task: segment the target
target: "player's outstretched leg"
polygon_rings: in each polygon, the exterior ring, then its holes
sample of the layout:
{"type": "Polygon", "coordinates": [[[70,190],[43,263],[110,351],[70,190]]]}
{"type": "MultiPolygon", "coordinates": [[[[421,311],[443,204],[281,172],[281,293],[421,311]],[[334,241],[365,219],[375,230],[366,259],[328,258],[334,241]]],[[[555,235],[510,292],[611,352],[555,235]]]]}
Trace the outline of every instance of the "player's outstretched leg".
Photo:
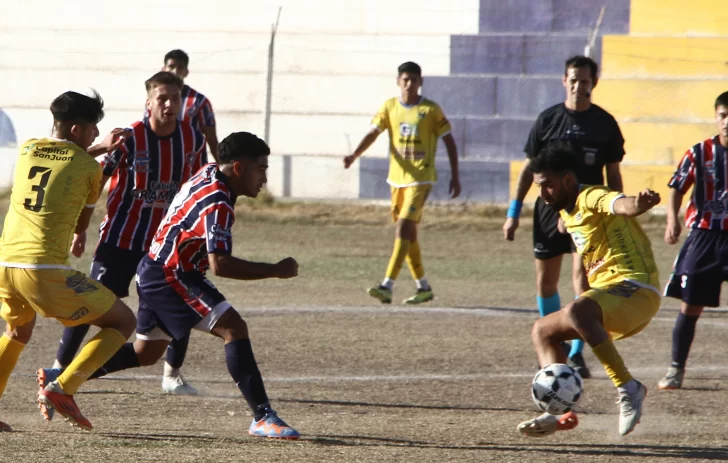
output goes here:
{"type": "Polygon", "coordinates": [[[663,390],[672,390],[681,389],[685,374],[685,368],[691,347],[695,334],[697,322],[703,310],[703,306],[697,306],[689,305],[683,302],[679,313],[676,319],[672,335],[672,360],[671,365],[666,374],[658,383],[658,389],[663,390]]]}
{"type": "Polygon", "coordinates": [[[182,375],[180,371],[185,359],[189,343],[190,336],[188,335],[181,339],[173,339],[167,348],[166,353],[166,360],[164,366],[164,372],[162,382],[162,392],[166,394],[185,395],[198,395],[198,390],[189,384],[182,375]]]}
{"type": "Polygon", "coordinates": [[[58,377],[55,381],[49,383],[43,390],[39,391],[38,398],[39,403],[52,408],[73,425],[89,431],[93,426],[81,413],[74,400],[73,396],[83,383],[121,348],[134,329],[136,319],[130,309],[119,299],[115,298],[113,304],[104,314],[89,323],[102,328],[84,347],[78,355],[71,363],[58,377]]]}
{"type": "Polygon", "coordinates": [[[557,431],[570,430],[578,427],[578,416],[573,412],[569,412],[560,416],[545,413],[533,419],[522,422],[518,425],[517,430],[523,435],[529,437],[543,437],[554,433],[557,431]]]}
{"type": "MultiPolygon", "coordinates": [[[[12,327],[8,324],[5,331],[0,337],[0,396],[1,398],[7,385],[8,380],[21,354],[31,337],[35,322],[35,313],[31,311],[26,313],[26,319],[22,325],[12,327]]],[[[9,431],[12,429],[6,423],[0,422],[0,431],[9,431]]],[[[9,305],[9,300],[4,302],[9,305]]],[[[13,310],[11,306],[10,310],[13,310]]]]}
{"type": "Polygon", "coordinates": [[[225,343],[224,347],[227,367],[229,372],[248,404],[254,416],[248,432],[252,436],[282,439],[296,439],[300,437],[299,433],[279,417],[275,411],[271,408],[261,375],[256,362],[249,337],[246,323],[234,309],[231,308],[224,313],[211,331],[211,333],[224,339],[225,343]]]}

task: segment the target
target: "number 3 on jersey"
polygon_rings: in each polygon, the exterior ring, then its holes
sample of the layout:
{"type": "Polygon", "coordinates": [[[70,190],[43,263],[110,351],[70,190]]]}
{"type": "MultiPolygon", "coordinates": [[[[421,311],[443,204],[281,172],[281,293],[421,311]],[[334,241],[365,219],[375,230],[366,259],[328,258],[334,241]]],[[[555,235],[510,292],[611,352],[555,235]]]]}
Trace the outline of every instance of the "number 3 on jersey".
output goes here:
{"type": "Polygon", "coordinates": [[[40,174],[40,179],[37,185],[32,186],[31,190],[37,193],[34,205],[31,198],[26,198],[24,204],[25,209],[34,212],[40,212],[42,207],[45,194],[45,188],[49,181],[52,171],[49,167],[32,166],[29,172],[28,179],[33,179],[40,174]]]}

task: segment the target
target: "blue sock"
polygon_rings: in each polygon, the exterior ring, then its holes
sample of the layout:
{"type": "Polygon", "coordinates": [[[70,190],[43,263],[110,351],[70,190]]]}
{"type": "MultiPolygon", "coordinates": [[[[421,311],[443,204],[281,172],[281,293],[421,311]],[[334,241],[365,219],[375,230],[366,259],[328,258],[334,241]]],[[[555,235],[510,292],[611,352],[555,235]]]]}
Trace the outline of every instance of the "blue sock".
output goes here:
{"type": "Polygon", "coordinates": [[[174,368],[181,368],[184,362],[186,355],[190,338],[190,334],[180,339],[173,339],[167,347],[165,358],[167,364],[174,368]]]}
{"type": "Polygon", "coordinates": [[[540,316],[543,317],[557,311],[561,308],[560,305],[560,298],[558,292],[553,295],[545,298],[537,295],[537,305],[539,312],[540,316]]]}
{"type": "Polygon", "coordinates": [[[246,400],[253,414],[256,421],[260,420],[265,414],[270,407],[268,399],[260,372],[253,354],[250,339],[239,339],[224,345],[226,362],[228,371],[246,400]]]}
{"type": "Polygon", "coordinates": [[[570,352],[568,356],[570,358],[577,354],[579,354],[583,352],[584,346],[585,344],[583,340],[579,339],[576,339],[571,341],[571,348],[570,352]]]}
{"type": "Polygon", "coordinates": [[[56,359],[63,367],[67,367],[72,362],[80,347],[89,329],[90,325],[79,325],[77,326],[64,328],[63,335],[56,354],[56,359]]]}

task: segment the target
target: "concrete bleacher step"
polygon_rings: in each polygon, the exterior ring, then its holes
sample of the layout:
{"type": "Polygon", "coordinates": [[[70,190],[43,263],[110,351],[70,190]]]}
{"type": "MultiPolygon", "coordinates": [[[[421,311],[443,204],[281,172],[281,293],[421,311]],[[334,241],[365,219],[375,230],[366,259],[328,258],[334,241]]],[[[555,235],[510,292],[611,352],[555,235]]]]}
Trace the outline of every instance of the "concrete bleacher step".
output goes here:
{"type": "Polygon", "coordinates": [[[601,0],[599,3],[581,0],[480,0],[480,32],[556,32],[561,31],[582,32],[586,38],[586,32],[591,30],[596,22],[601,6],[607,6],[601,29],[602,33],[628,33],[630,4],[630,0],[601,0]]]}
{"type": "Polygon", "coordinates": [[[602,63],[604,71],[603,77],[612,78],[636,77],[640,78],[657,77],[724,77],[728,77],[728,59],[724,53],[728,48],[728,37],[648,36],[611,36],[603,36],[603,50],[602,63]]]}
{"type": "Polygon", "coordinates": [[[629,121],[647,119],[654,120],[690,122],[706,122],[714,119],[714,102],[716,97],[728,89],[725,80],[716,78],[711,79],[703,78],[647,78],[643,79],[617,78],[610,78],[601,80],[595,91],[593,99],[620,120],[629,121]]]}
{"type": "MultiPolygon", "coordinates": [[[[498,34],[491,33],[479,35],[460,35],[451,37],[451,57],[450,74],[482,73],[503,74],[561,74],[564,70],[564,62],[571,56],[583,54],[587,41],[585,35],[569,33],[506,33],[498,34]]],[[[599,62],[601,54],[601,40],[597,40],[591,56],[599,62]]]]}
{"type": "Polygon", "coordinates": [[[728,21],[728,12],[723,1],[717,0],[631,0],[630,34],[639,35],[672,35],[679,36],[683,35],[700,36],[728,36],[725,25],[728,21]]]}

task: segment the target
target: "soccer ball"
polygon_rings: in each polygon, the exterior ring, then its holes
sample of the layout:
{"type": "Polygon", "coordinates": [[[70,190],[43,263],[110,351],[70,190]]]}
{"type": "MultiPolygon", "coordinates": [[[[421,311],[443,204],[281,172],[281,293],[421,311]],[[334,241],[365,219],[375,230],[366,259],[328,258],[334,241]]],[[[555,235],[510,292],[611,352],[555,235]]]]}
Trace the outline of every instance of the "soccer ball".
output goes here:
{"type": "Polygon", "coordinates": [[[537,406],[542,410],[548,413],[556,415],[566,413],[572,410],[577,404],[581,398],[583,387],[583,381],[579,374],[572,368],[565,364],[552,364],[546,366],[537,372],[532,383],[532,397],[537,406]]]}

